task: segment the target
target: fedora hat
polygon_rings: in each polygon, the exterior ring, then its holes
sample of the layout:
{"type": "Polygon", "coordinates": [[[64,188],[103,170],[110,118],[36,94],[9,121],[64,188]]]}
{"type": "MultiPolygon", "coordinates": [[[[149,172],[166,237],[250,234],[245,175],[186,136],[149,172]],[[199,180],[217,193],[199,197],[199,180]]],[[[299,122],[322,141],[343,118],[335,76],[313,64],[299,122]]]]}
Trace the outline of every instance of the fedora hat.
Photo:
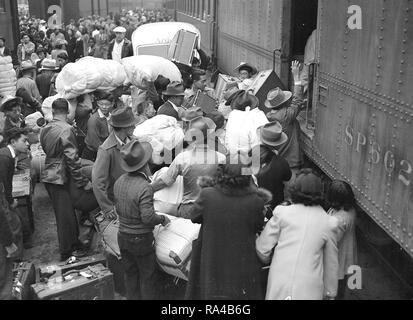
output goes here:
{"type": "Polygon", "coordinates": [[[259,133],[259,135],[263,144],[274,147],[280,146],[284,144],[288,141],[288,136],[282,131],[282,127],[280,123],[278,121],[274,121],[263,126],[258,129],[259,133]]]}
{"type": "Polygon", "coordinates": [[[17,105],[20,105],[23,101],[23,99],[19,97],[6,96],[1,100],[1,104],[0,111],[3,112],[9,111],[14,107],[17,105]]]}
{"type": "Polygon", "coordinates": [[[175,81],[169,84],[168,85],[166,91],[163,91],[162,94],[168,96],[185,96],[185,89],[182,83],[175,81]]]}
{"type": "Polygon", "coordinates": [[[21,70],[23,71],[27,70],[36,69],[36,66],[31,63],[31,62],[27,60],[28,61],[22,61],[21,66],[21,70]]]}
{"type": "Polygon", "coordinates": [[[137,121],[135,117],[131,108],[127,107],[126,108],[122,108],[115,110],[111,115],[111,119],[110,117],[109,123],[112,127],[121,128],[127,128],[136,125],[137,121]]]}
{"type": "Polygon", "coordinates": [[[243,90],[235,90],[235,89],[226,93],[226,96],[223,97],[226,99],[226,103],[224,104],[229,107],[236,98],[246,92],[243,90]]]}
{"type": "Polygon", "coordinates": [[[281,106],[282,104],[291,99],[292,95],[293,94],[289,91],[284,91],[279,88],[277,88],[270,91],[267,96],[267,100],[265,102],[265,106],[270,109],[275,109],[281,106]]]}
{"type": "Polygon", "coordinates": [[[186,110],[182,118],[183,121],[190,122],[200,118],[203,117],[203,113],[201,109],[196,107],[193,107],[186,110]]]}
{"type": "Polygon", "coordinates": [[[132,172],[136,172],[147,164],[152,155],[153,150],[149,142],[140,142],[137,140],[133,140],[122,147],[120,151],[121,159],[121,164],[122,169],[129,173],[132,172]]]}
{"type": "Polygon", "coordinates": [[[250,64],[245,62],[241,62],[241,63],[235,70],[239,72],[243,70],[247,70],[249,72],[253,75],[257,74],[258,72],[257,68],[250,64]]]}
{"type": "Polygon", "coordinates": [[[259,105],[259,99],[255,96],[244,91],[239,95],[232,101],[231,106],[232,110],[239,110],[244,111],[249,106],[251,110],[257,108],[259,105]]]}
{"type": "Polygon", "coordinates": [[[47,70],[55,70],[59,69],[59,68],[56,63],[56,60],[52,59],[45,58],[42,62],[41,65],[40,71],[47,70]]]}

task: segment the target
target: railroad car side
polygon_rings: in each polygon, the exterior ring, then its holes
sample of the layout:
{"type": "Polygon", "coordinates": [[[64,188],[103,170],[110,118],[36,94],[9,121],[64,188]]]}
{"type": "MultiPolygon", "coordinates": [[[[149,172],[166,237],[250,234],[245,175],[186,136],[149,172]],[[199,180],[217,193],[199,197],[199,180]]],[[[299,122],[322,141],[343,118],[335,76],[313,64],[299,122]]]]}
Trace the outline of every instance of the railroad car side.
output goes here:
{"type": "Polygon", "coordinates": [[[304,152],[331,177],[349,181],[356,193],[358,202],[365,212],[395,240],[408,253],[413,257],[413,141],[412,137],[413,105],[413,95],[409,87],[413,77],[413,4],[407,0],[356,0],[351,3],[361,8],[362,29],[350,29],[348,23],[349,17],[347,0],[331,1],[319,0],[318,44],[319,52],[315,96],[315,127],[313,140],[303,137],[304,152]]]}

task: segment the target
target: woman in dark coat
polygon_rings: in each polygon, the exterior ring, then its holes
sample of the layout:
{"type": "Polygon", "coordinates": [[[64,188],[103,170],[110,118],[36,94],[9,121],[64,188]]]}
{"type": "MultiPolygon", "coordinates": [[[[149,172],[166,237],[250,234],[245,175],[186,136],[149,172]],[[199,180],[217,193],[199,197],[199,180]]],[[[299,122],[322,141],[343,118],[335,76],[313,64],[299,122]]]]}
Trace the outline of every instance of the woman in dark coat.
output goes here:
{"type": "Polygon", "coordinates": [[[190,275],[185,298],[192,300],[258,300],[264,297],[261,283],[261,266],[255,251],[255,244],[256,234],[262,230],[264,223],[264,204],[271,200],[271,194],[267,191],[259,189],[254,185],[250,175],[242,175],[243,165],[219,165],[216,176],[212,179],[202,178],[198,184],[203,188],[196,202],[191,220],[202,225],[198,239],[194,241],[192,255],[190,275]]]}

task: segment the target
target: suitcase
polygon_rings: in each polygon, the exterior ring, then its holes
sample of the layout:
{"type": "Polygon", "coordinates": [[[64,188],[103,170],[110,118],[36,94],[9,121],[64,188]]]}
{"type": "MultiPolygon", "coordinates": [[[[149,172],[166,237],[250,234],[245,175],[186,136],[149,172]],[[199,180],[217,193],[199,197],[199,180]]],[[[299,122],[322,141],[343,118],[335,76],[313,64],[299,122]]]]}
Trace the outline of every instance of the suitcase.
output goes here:
{"type": "Polygon", "coordinates": [[[192,66],[192,61],[194,54],[198,41],[198,36],[196,33],[185,30],[180,30],[175,36],[172,40],[168,52],[168,59],[175,62],[189,66],[192,66]]]}
{"type": "Polygon", "coordinates": [[[196,95],[195,100],[193,104],[194,107],[197,107],[201,109],[205,114],[209,114],[213,112],[217,109],[217,100],[216,100],[212,97],[204,93],[199,90],[196,95]]]}
{"type": "Polygon", "coordinates": [[[265,102],[267,98],[268,93],[273,89],[278,88],[285,90],[285,86],[280,79],[276,73],[272,70],[267,70],[258,73],[254,78],[253,82],[247,91],[254,95],[259,99],[260,105],[260,109],[266,113],[270,112],[271,110],[265,107],[265,102]]]}
{"type": "Polygon", "coordinates": [[[114,289],[113,274],[102,264],[97,264],[80,270],[72,270],[65,273],[60,276],[53,277],[53,276],[43,282],[37,283],[32,285],[33,295],[35,300],[114,300],[114,289]]]}
{"type": "Polygon", "coordinates": [[[228,75],[220,74],[219,73],[217,83],[215,89],[215,96],[219,102],[223,102],[224,98],[225,91],[232,87],[238,87],[238,84],[237,79],[228,75]]]}
{"type": "Polygon", "coordinates": [[[156,256],[160,268],[169,274],[184,280],[188,280],[190,265],[190,259],[192,251],[192,242],[198,238],[201,225],[197,224],[193,224],[190,220],[168,216],[171,222],[167,227],[157,226],[154,230],[154,234],[156,246],[156,256]]]}
{"type": "Polygon", "coordinates": [[[89,266],[93,266],[98,264],[107,265],[106,258],[103,254],[99,254],[91,256],[87,257],[79,258],[72,257],[66,261],[56,263],[40,265],[36,268],[36,282],[40,282],[44,279],[47,279],[53,276],[54,277],[59,276],[73,270],[78,270],[86,268],[89,266]]]}
{"type": "Polygon", "coordinates": [[[33,263],[29,262],[21,262],[19,263],[15,263],[13,269],[13,280],[12,295],[14,299],[19,300],[29,300],[32,298],[31,291],[31,285],[34,284],[36,279],[35,274],[35,267],[33,263]]]}

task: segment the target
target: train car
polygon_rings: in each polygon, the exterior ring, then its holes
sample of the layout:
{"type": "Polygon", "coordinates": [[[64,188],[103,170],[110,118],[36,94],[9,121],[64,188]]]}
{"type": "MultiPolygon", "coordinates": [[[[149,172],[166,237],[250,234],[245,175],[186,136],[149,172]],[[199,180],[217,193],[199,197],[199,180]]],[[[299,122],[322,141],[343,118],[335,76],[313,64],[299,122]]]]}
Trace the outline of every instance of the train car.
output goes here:
{"type": "MultiPolygon", "coordinates": [[[[412,131],[413,111],[413,95],[409,90],[409,84],[413,77],[413,4],[408,0],[357,0],[350,2],[346,0],[259,0],[255,1],[239,0],[214,1],[216,7],[214,20],[216,27],[211,37],[216,43],[211,48],[217,59],[217,66],[223,72],[231,74],[241,61],[248,61],[262,70],[273,68],[287,87],[291,87],[290,63],[296,59],[303,61],[307,40],[315,29],[315,62],[312,66],[310,76],[311,84],[308,110],[302,114],[300,121],[302,129],[302,148],[308,158],[330,178],[344,180],[351,184],[356,194],[357,201],[364,214],[360,215],[361,234],[371,244],[371,248],[403,281],[410,291],[413,287],[413,146],[412,131]]],[[[177,20],[187,21],[201,1],[181,1],[177,0],[177,20]]]]}
{"type": "Polygon", "coordinates": [[[6,39],[6,46],[13,50],[13,51],[17,48],[18,42],[16,42],[19,37],[19,31],[18,10],[17,1],[13,0],[2,0],[0,3],[0,35],[6,39]]]}

